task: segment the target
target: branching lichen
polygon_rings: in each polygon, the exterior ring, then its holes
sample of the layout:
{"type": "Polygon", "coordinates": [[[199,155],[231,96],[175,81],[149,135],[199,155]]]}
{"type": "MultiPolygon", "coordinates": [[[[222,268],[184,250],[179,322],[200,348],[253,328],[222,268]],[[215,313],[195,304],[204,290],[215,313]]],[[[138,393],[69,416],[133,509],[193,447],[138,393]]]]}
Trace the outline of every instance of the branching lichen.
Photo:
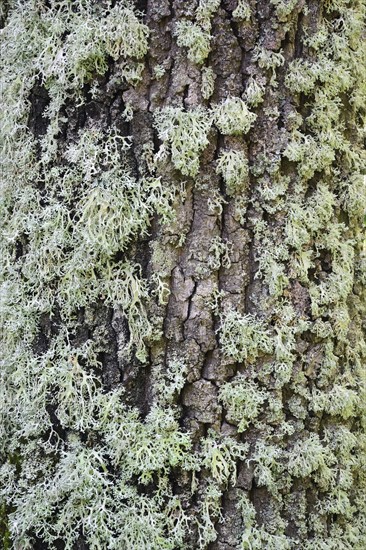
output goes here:
{"type": "Polygon", "coordinates": [[[210,51],[210,34],[199,25],[188,21],[179,21],[176,26],[175,31],[178,46],[182,46],[188,48],[188,59],[194,63],[202,64],[208,56],[210,51]]]}
{"type": "Polygon", "coordinates": [[[228,195],[241,194],[248,184],[249,174],[248,160],[243,152],[232,150],[230,151],[223,151],[218,158],[216,171],[221,174],[226,184],[228,195]]]}
{"type": "MultiPolygon", "coordinates": [[[[154,137],[135,145],[127,134],[142,110],[131,95],[118,112],[115,127],[101,116],[84,116],[83,103],[97,100],[111,84],[110,66],[124,87],[139,86],[152,69],[155,87],[168,82],[169,59],[147,68],[149,29],[132,2],[57,1],[41,2],[26,0],[2,5],[1,110],[0,280],[2,332],[0,380],[0,533],[4,548],[63,547],[69,550],[82,543],[91,548],[169,550],[195,545],[203,550],[223,535],[234,500],[243,522],[232,545],[245,549],[363,549],[365,545],[366,349],[363,321],[365,316],[364,175],[365,69],[363,43],[363,0],[325,0],[323,10],[301,20],[302,49],[291,47],[298,11],[307,9],[302,1],[270,0],[275,19],[257,43],[245,44],[254,64],[245,68],[242,97],[231,97],[236,84],[228,78],[223,89],[217,56],[212,54],[212,66],[202,67],[201,95],[207,102],[215,91],[218,103],[210,107],[166,107],[148,114],[163,145],[154,157],[154,137]],[[191,368],[189,356],[163,356],[160,314],[171,298],[169,280],[177,258],[165,252],[166,241],[153,240],[149,279],[136,251],[149,233],[154,218],[154,236],[174,221],[177,202],[193,196],[194,223],[206,214],[222,229],[206,240],[208,257],[200,284],[220,271],[220,284],[212,287],[204,304],[218,328],[218,348],[208,350],[203,376],[218,368],[217,388],[207,380],[221,403],[216,429],[185,415],[195,438],[182,421],[180,396],[191,368]],[[225,182],[226,192],[194,181],[213,124],[218,148],[204,159],[225,182]],[[185,187],[166,180],[168,153],[173,167],[191,178],[185,187]],[[233,272],[245,295],[242,301],[224,290],[225,277],[233,272]],[[147,374],[148,388],[133,388],[133,377],[151,359],[147,374]],[[246,136],[258,118],[258,131],[270,126],[274,135],[256,135],[252,144],[246,136]],[[133,403],[139,391],[144,392],[143,414],[133,403]],[[110,353],[115,353],[116,373],[108,373],[110,353]],[[251,238],[250,257],[243,241],[251,238]],[[114,331],[115,351],[107,330],[114,331]],[[248,193],[249,165],[253,185],[248,193]],[[283,53],[280,43],[287,32],[283,53]]],[[[232,16],[237,41],[250,37],[254,3],[240,0],[225,11],[218,0],[201,0],[172,27],[179,46],[186,48],[189,60],[201,67],[210,55],[212,23],[232,16]]],[[[188,230],[183,230],[174,241],[182,245],[188,230]]],[[[201,97],[191,86],[188,99],[201,97]]]]}
{"type": "Polygon", "coordinates": [[[255,360],[260,353],[271,353],[273,349],[273,344],[268,331],[265,327],[264,323],[249,314],[243,316],[233,310],[229,310],[222,322],[220,333],[221,345],[224,354],[240,362],[246,361],[250,362],[255,360]]]}
{"type": "Polygon", "coordinates": [[[207,145],[209,143],[207,135],[212,123],[211,114],[201,107],[194,110],[186,112],[179,108],[168,107],[155,113],[155,124],[158,131],[159,138],[170,147],[172,157],[172,161],[175,167],[180,170],[182,174],[187,175],[195,176],[199,169],[199,155],[207,145]]]}
{"type": "Polygon", "coordinates": [[[217,106],[214,112],[214,120],[217,127],[218,127],[222,134],[227,135],[238,135],[248,133],[252,125],[256,118],[256,115],[250,111],[244,101],[239,98],[230,97],[217,106]]]}

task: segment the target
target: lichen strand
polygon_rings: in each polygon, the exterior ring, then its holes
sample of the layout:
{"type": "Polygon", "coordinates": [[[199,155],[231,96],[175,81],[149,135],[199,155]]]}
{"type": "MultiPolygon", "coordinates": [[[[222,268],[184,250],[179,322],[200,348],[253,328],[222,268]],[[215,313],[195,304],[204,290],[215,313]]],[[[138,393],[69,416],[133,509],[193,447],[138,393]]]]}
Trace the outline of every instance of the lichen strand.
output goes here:
{"type": "Polygon", "coordinates": [[[0,376],[0,534],[4,549],[127,549],[295,550],[364,549],[366,538],[366,403],[365,280],[364,218],[366,205],[363,138],[366,87],[362,34],[364,0],[311,0],[146,2],[146,14],[138,13],[133,2],[55,1],[7,2],[0,10],[3,52],[1,59],[2,184],[1,191],[1,317],[3,322],[0,376]]]}

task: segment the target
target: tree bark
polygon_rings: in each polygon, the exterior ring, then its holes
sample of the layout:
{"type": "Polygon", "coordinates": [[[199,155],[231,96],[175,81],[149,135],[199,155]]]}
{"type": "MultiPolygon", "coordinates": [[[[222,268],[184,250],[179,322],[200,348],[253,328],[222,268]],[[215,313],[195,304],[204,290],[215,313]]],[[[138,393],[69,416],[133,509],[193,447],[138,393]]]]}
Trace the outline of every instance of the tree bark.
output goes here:
{"type": "Polygon", "coordinates": [[[181,0],[45,2],[5,2],[1,15],[4,50],[3,89],[2,283],[3,353],[2,361],[1,528],[4,548],[153,549],[362,549],[366,546],[365,489],[365,298],[363,101],[366,93],[362,47],[365,1],[329,0],[181,0]]]}

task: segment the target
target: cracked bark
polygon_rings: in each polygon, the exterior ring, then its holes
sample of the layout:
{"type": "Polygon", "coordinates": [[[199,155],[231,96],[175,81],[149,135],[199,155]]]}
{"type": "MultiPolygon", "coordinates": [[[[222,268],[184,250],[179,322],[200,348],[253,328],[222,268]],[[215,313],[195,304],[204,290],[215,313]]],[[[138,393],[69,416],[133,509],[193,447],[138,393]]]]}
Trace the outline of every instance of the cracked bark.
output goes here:
{"type": "MultiPolygon", "coordinates": [[[[268,90],[249,137],[219,136],[216,130],[210,130],[210,143],[201,156],[199,175],[194,178],[181,176],[170,163],[157,173],[164,180],[185,186],[185,199],[176,201],[176,222],[170,227],[160,226],[158,219],[153,220],[151,234],[136,245],[135,259],[142,267],[142,274],[149,280],[161,267],[152,253],[153,248],[158,249],[165,265],[169,266],[167,281],[171,290],[167,305],[149,304],[149,317],[162,319],[163,335],[150,346],[148,366],[142,366],[136,359],[128,363],[117,353],[128,341],[128,326],[124,315],[117,310],[109,311],[101,305],[82,317],[81,323],[85,330],[77,337],[80,344],[96,332],[104,335],[105,351],[100,358],[104,369],[103,384],[110,389],[122,382],[127,390],[127,399],[146,416],[151,404],[151,374],[156,367],[165,366],[177,357],[183,357],[188,367],[187,381],[178,402],[181,409],[181,425],[191,433],[194,444],[212,428],[223,434],[236,434],[236,428],[228,423],[223,408],[218,401],[218,389],[239,371],[238,365],[222,356],[218,334],[219,319],[208,303],[215,292],[222,292],[222,310],[233,306],[240,314],[252,313],[262,319],[268,313],[263,303],[269,291],[255,275],[258,269],[256,258],[261,245],[254,236],[256,225],[265,219],[271,228],[275,241],[281,242],[284,219],[280,214],[270,217],[263,210],[256,189],[256,178],[252,175],[246,192],[247,212],[238,219],[236,199],[227,194],[221,178],[216,173],[215,162],[221,149],[231,147],[246,153],[251,166],[256,166],[264,155],[277,161],[287,137],[287,131],[282,122],[294,108],[293,101],[284,85],[285,67],[277,70],[278,86],[268,90]],[[211,267],[210,243],[216,236],[228,243],[229,263],[216,269],[211,267]],[[222,209],[209,209],[209,199],[216,193],[223,201],[222,209]],[[265,114],[277,109],[280,117],[265,114]]],[[[153,114],[157,109],[168,106],[182,106],[188,109],[202,105],[209,106],[231,96],[242,96],[250,75],[267,76],[271,73],[251,63],[251,53],[257,42],[276,52],[283,49],[286,64],[301,55],[306,58],[306,49],[302,42],[304,15],[298,16],[302,2],[295,8],[287,25],[273,25],[274,7],[266,0],[250,1],[255,16],[248,22],[235,22],[231,14],[237,3],[232,0],[223,1],[212,22],[211,52],[207,64],[212,67],[216,77],[214,93],[208,102],[202,98],[200,69],[189,61],[185,52],[177,46],[172,34],[176,21],[193,15],[197,4],[196,0],[148,0],[135,3],[145,14],[144,20],[151,32],[143,79],[139,86],[121,89],[118,78],[120,67],[111,61],[109,73],[100,84],[105,93],[78,110],[74,105],[66,105],[65,144],[75,138],[79,129],[94,119],[106,127],[113,123],[124,135],[132,135],[133,141],[131,164],[137,176],[145,169],[144,144],[151,143],[156,153],[159,145],[153,125],[153,114]],[[121,114],[127,103],[133,104],[134,116],[131,123],[126,123],[121,114]],[[165,66],[165,74],[158,80],[152,77],[156,64],[165,66]]],[[[238,464],[238,483],[224,492],[221,509],[224,521],[215,523],[219,538],[209,546],[210,550],[230,550],[237,547],[243,526],[236,507],[240,491],[248,494],[256,509],[261,525],[271,516],[271,500],[266,488],[255,485],[252,463],[238,464]]],[[[29,127],[38,137],[45,132],[45,122],[40,115],[47,103],[45,91],[38,87],[33,92],[29,127]]],[[[292,284],[291,299],[299,314],[309,312],[309,295],[297,280],[292,284]]],[[[197,510],[197,500],[189,497],[189,480],[177,472],[174,488],[188,509],[197,510]]],[[[317,368],[319,348],[304,343],[304,352],[308,357],[309,372],[317,368]]],[[[316,1],[310,1],[306,24],[316,26],[318,14],[316,1]]],[[[253,429],[244,437],[253,447],[260,434],[253,429]]],[[[204,492],[205,480],[202,472],[198,477],[198,497],[204,492]]],[[[193,528],[187,546],[197,548],[197,534],[193,528]]],[[[294,175],[295,167],[283,160],[283,173],[294,175]]],[[[296,527],[290,526],[287,534],[296,536],[296,527]]],[[[87,548],[81,538],[78,549],[87,548]]],[[[40,341],[36,344],[41,348],[48,344],[40,341]]],[[[294,492],[303,490],[294,486],[294,492]]]]}

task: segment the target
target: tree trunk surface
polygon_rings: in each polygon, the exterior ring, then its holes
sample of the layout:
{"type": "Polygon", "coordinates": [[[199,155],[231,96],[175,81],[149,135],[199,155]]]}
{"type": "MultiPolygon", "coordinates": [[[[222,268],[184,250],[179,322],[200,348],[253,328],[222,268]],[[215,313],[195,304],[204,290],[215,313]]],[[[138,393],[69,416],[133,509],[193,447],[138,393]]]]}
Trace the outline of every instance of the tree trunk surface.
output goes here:
{"type": "Polygon", "coordinates": [[[366,421],[365,262],[364,103],[365,97],[364,0],[151,0],[134,2],[9,0],[0,9],[2,28],[2,120],[3,160],[1,198],[2,309],[0,529],[5,549],[260,549],[363,550],[366,546],[366,421]]]}

